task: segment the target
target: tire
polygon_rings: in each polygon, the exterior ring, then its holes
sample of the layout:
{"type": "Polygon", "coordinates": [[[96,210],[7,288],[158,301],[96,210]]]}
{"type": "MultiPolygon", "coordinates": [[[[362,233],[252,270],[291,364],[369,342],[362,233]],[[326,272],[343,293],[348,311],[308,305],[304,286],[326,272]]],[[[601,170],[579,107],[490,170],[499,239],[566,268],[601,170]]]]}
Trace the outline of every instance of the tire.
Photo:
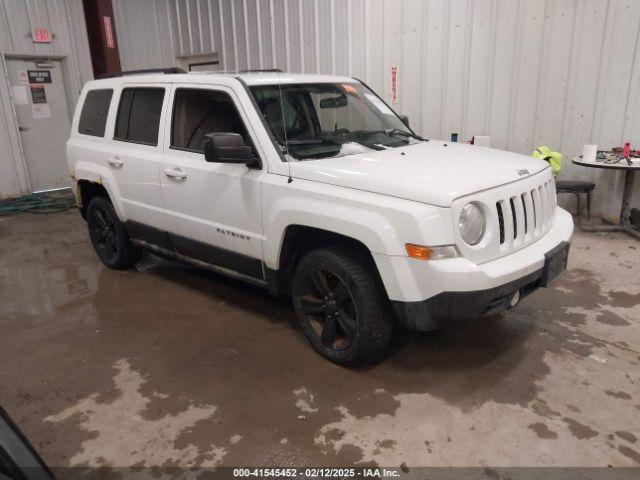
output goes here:
{"type": "Polygon", "coordinates": [[[111,203],[106,197],[96,196],[91,200],[87,209],[87,224],[92,245],[101,261],[109,268],[118,269],[127,269],[134,265],[141,258],[142,250],[131,244],[122,224],[117,215],[111,203]]]}
{"type": "Polygon", "coordinates": [[[393,326],[389,303],[377,277],[371,268],[367,268],[367,262],[358,252],[340,248],[325,248],[308,252],[297,264],[293,277],[291,290],[294,308],[299,323],[306,337],[317,351],[324,357],[334,363],[346,366],[369,364],[378,360],[385,354],[392,336],[393,326]]]}

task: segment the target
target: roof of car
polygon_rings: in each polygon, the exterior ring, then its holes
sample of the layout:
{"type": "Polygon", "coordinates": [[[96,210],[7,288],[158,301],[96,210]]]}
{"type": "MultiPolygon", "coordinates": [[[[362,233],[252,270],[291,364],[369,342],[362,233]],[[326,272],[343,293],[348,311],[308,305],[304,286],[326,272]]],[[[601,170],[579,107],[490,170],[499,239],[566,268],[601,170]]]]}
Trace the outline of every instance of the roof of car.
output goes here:
{"type": "Polygon", "coordinates": [[[350,77],[329,75],[307,74],[268,72],[248,72],[250,73],[230,74],[236,77],[240,78],[249,85],[273,84],[282,83],[280,84],[301,83],[339,83],[352,82],[355,80],[350,77]]]}
{"type": "Polygon", "coordinates": [[[174,73],[167,74],[150,72],[146,73],[128,74],[95,80],[96,83],[115,83],[120,81],[125,82],[138,82],[142,81],[152,83],[158,82],[185,83],[191,82],[206,83],[216,77],[236,78],[240,79],[250,86],[257,85],[285,84],[304,83],[348,83],[356,81],[354,78],[342,76],[292,73],[267,71],[261,72],[232,72],[206,71],[204,72],[174,73]]]}

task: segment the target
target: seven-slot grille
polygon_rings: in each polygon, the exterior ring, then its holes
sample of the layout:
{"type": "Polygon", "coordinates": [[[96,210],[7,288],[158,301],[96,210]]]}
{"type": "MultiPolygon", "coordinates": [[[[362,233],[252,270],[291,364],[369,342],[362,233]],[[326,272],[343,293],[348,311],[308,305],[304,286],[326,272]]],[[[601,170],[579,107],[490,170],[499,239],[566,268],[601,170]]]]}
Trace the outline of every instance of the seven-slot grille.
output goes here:
{"type": "Polygon", "coordinates": [[[556,207],[556,195],[554,179],[550,179],[542,184],[518,194],[497,201],[495,205],[498,219],[500,249],[505,250],[527,243],[545,233],[551,225],[553,218],[553,213],[556,207]]]}

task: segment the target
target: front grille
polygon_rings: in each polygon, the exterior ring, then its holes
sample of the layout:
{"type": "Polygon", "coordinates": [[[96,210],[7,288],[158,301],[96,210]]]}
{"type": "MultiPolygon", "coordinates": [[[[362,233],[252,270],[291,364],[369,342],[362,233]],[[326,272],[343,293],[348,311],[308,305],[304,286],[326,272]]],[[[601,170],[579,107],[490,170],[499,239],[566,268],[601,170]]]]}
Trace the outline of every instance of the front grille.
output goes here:
{"type": "Polygon", "coordinates": [[[496,202],[496,211],[499,228],[499,245],[510,244],[509,239],[513,240],[513,244],[524,243],[528,240],[538,237],[545,232],[551,221],[556,204],[554,180],[549,180],[536,188],[524,192],[516,196],[512,196],[507,199],[496,202]],[[505,209],[509,212],[506,216],[505,209]]]}

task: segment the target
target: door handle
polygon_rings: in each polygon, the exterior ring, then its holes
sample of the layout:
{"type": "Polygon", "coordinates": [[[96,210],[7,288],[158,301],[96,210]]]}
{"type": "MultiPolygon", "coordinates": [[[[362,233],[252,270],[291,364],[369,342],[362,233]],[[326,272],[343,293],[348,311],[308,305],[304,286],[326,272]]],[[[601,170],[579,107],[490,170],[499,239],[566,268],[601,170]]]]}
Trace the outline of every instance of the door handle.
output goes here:
{"type": "Polygon", "coordinates": [[[187,174],[183,171],[180,169],[176,167],[177,168],[165,169],[164,171],[166,175],[166,176],[171,177],[177,179],[185,179],[187,178],[187,174]]]}
{"type": "Polygon", "coordinates": [[[31,128],[26,126],[20,125],[19,124],[18,128],[20,132],[25,132],[29,130],[31,128]]]}
{"type": "Polygon", "coordinates": [[[114,167],[120,167],[124,165],[124,161],[120,160],[118,156],[109,156],[107,160],[110,165],[114,167]]]}

